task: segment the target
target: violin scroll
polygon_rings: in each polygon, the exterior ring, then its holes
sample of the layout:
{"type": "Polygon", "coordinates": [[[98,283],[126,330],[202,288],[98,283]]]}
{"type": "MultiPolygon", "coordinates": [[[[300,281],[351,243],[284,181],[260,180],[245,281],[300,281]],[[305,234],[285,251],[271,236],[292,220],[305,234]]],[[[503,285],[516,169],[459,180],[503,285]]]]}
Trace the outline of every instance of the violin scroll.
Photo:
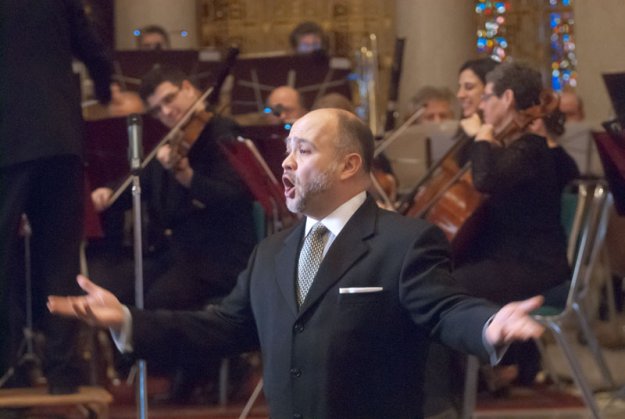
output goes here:
{"type": "Polygon", "coordinates": [[[539,96],[539,103],[526,109],[519,111],[514,119],[506,126],[495,136],[495,140],[503,145],[509,144],[511,138],[517,134],[525,131],[534,120],[542,118],[556,111],[559,106],[559,95],[550,89],[543,89],[539,96]]]}

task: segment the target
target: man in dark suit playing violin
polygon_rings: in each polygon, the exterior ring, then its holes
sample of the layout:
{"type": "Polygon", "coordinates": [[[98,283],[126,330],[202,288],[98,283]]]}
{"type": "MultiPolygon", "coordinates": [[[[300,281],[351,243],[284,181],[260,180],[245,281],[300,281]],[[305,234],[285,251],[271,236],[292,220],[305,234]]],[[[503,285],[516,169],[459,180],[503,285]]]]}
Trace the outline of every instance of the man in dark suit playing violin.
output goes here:
{"type": "MultiPolygon", "coordinates": [[[[140,93],[150,114],[170,128],[174,127],[191,107],[195,106],[200,117],[192,123],[205,125],[196,138],[185,136],[180,144],[164,144],[156,152],[156,160],[149,163],[141,173],[142,195],[145,199],[149,222],[148,229],[149,234],[148,253],[145,259],[145,308],[165,308],[179,310],[201,309],[210,300],[224,296],[232,289],[236,276],[244,266],[256,240],[252,214],[252,197],[219,149],[217,141],[238,134],[238,128],[232,121],[205,111],[206,104],[197,102],[202,94],[181,71],[170,67],[162,66],[152,70],[143,78],[140,93]]],[[[134,275],[131,262],[127,257],[125,265],[106,258],[93,264],[91,271],[96,281],[114,289],[125,303],[133,303],[134,275]]],[[[96,209],[102,210],[106,208],[113,191],[109,188],[100,188],[91,193],[96,209]]],[[[128,190],[114,206],[130,206],[130,194],[128,190]]]]}
{"type": "Polygon", "coordinates": [[[424,220],[412,219],[379,208],[367,193],[374,148],[372,132],[353,114],[339,109],[318,109],[295,121],[287,142],[283,181],[288,208],[307,216],[299,223],[260,242],[231,294],[219,305],[197,312],[147,312],[124,308],[114,295],[80,276],[79,282],[88,295],[81,297],[50,297],[48,307],[54,313],[79,317],[94,325],[110,327],[117,336],[118,346],[155,362],[184,353],[190,356],[222,355],[260,347],[263,359],[265,392],[272,418],[422,418],[422,380],[428,336],[486,359],[495,360],[497,349],[513,340],[539,336],[543,329],[527,315],[541,304],[540,296],[500,308],[468,296],[455,286],[450,271],[449,246],[442,232],[424,220]]]}

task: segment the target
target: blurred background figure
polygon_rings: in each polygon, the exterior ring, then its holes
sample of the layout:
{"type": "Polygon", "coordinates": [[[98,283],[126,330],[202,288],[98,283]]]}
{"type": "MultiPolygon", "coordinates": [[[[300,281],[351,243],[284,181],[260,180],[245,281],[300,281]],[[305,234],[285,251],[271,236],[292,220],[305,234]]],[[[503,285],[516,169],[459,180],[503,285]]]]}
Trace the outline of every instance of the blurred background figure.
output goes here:
{"type": "Polygon", "coordinates": [[[571,90],[566,90],[561,93],[559,109],[565,117],[564,133],[556,138],[557,142],[571,155],[579,168],[582,176],[591,178],[600,177],[604,174],[592,136],[592,125],[585,120],[585,115],[583,101],[581,97],[575,92],[571,90]]]}
{"type": "Polygon", "coordinates": [[[574,92],[569,90],[566,90],[561,93],[559,109],[565,115],[566,121],[580,121],[584,120],[585,116],[582,99],[574,92]]]}
{"type": "Polygon", "coordinates": [[[275,124],[291,124],[304,115],[307,111],[300,94],[297,90],[289,86],[279,86],[273,90],[267,98],[268,118],[270,123],[275,124]]]}
{"type": "Polygon", "coordinates": [[[456,101],[452,92],[446,87],[424,86],[412,97],[408,105],[408,111],[406,115],[406,119],[420,108],[424,107],[424,113],[414,123],[418,124],[426,122],[437,123],[455,119],[455,113],[456,101]]]}
{"type": "Polygon", "coordinates": [[[315,51],[327,51],[327,40],[323,30],[317,23],[310,21],[306,21],[297,25],[290,34],[289,39],[292,50],[296,53],[300,54],[311,53],[315,51]]]}
{"type": "Polygon", "coordinates": [[[139,35],[136,38],[137,44],[137,48],[141,50],[166,50],[170,48],[170,43],[169,36],[164,28],[158,25],[148,25],[140,29],[139,35]]]}
{"type": "Polygon", "coordinates": [[[333,108],[342,109],[355,114],[355,108],[352,102],[345,96],[339,93],[333,92],[324,95],[317,99],[313,105],[311,110],[326,108],[333,108]]]}
{"type": "Polygon", "coordinates": [[[419,110],[423,108],[423,113],[408,127],[386,148],[385,153],[398,184],[398,196],[409,193],[433,163],[439,160],[454,143],[454,136],[459,126],[455,118],[455,110],[457,102],[452,91],[445,87],[438,87],[427,85],[419,89],[409,102],[405,113],[404,124],[419,110]]]}

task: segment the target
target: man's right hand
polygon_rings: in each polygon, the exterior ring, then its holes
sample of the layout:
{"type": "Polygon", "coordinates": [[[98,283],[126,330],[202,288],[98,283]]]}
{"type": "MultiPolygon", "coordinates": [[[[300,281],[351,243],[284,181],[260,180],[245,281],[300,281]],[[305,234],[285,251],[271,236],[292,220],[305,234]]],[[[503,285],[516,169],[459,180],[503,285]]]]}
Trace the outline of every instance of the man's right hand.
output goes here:
{"type": "Polygon", "coordinates": [[[80,319],[93,326],[105,327],[110,328],[118,333],[123,323],[124,315],[123,306],[114,294],[96,285],[83,275],[78,275],[77,278],[78,285],[88,294],[83,296],[48,296],[47,307],[51,313],[68,317],[75,317],[80,319]]]}
{"type": "Polygon", "coordinates": [[[475,137],[479,130],[482,125],[481,119],[478,113],[474,113],[474,114],[468,117],[461,120],[460,125],[463,130],[467,135],[471,137],[475,137]]]}

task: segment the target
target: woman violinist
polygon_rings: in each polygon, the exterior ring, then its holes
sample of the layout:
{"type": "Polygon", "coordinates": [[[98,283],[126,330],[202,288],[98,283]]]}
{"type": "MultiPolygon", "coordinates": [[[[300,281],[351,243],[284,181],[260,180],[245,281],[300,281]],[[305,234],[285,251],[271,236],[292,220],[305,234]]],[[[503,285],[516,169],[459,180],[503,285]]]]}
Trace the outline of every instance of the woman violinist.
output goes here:
{"type": "MultiPolygon", "coordinates": [[[[473,184],[477,190],[488,195],[479,235],[456,263],[455,276],[471,294],[489,299],[500,304],[544,293],[565,282],[571,276],[566,255],[566,235],[560,223],[562,184],[556,162],[545,138],[529,131],[529,125],[536,117],[541,117],[541,94],[543,90],[540,73],[524,65],[516,63],[506,63],[498,66],[487,75],[487,82],[480,104],[484,122],[479,128],[469,154],[472,165],[473,184]]],[[[534,359],[519,365],[519,382],[530,384],[538,370],[537,353],[534,359]]]]}

